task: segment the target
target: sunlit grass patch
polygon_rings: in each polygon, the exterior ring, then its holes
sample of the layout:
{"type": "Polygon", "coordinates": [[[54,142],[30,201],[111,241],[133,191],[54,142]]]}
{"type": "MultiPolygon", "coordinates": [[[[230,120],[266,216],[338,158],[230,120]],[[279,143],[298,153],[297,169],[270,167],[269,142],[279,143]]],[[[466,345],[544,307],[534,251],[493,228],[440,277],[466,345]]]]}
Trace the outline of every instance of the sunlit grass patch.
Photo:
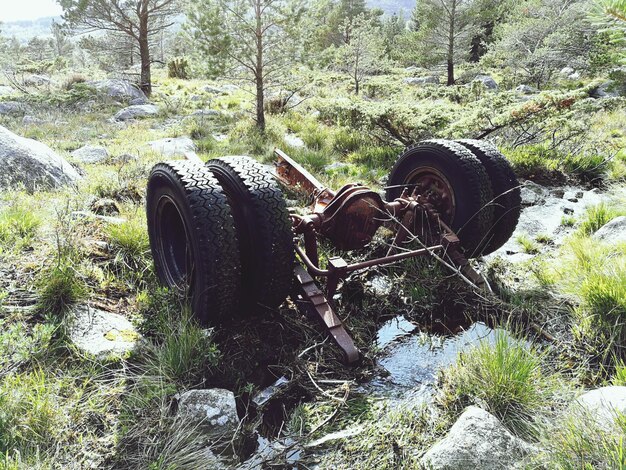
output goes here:
{"type": "Polygon", "coordinates": [[[440,403],[455,414],[459,414],[468,405],[475,404],[485,409],[500,419],[507,426],[518,435],[533,435],[537,418],[551,410],[556,392],[563,384],[545,363],[546,356],[533,347],[519,341],[502,331],[497,331],[493,342],[485,340],[468,351],[461,353],[456,364],[443,371],[441,390],[439,397],[440,403]]]}
{"type": "Polygon", "coordinates": [[[579,233],[583,235],[591,235],[601,228],[603,226],[614,218],[626,214],[626,210],[617,207],[604,202],[597,205],[589,207],[586,211],[583,219],[580,224],[579,233]]]}
{"type": "Polygon", "coordinates": [[[537,254],[540,248],[536,241],[532,240],[531,238],[526,235],[522,234],[515,239],[522,249],[523,252],[527,254],[537,254]]]}
{"type": "Polygon", "coordinates": [[[10,206],[4,209],[0,210],[0,252],[4,250],[19,250],[24,248],[30,246],[36,236],[38,230],[42,223],[41,217],[25,204],[18,203],[10,206]]]}
{"type": "Polygon", "coordinates": [[[37,449],[46,449],[57,444],[62,435],[63,429],[69,424],[70,416],[65,408],[64,383],[50,376],[40,369],[35,369],[30,372],[23,374],[9,374],[0,381],[0,444],[0,453],[11,453],[14,449],[24,453],[33,452],[37,449]]]}

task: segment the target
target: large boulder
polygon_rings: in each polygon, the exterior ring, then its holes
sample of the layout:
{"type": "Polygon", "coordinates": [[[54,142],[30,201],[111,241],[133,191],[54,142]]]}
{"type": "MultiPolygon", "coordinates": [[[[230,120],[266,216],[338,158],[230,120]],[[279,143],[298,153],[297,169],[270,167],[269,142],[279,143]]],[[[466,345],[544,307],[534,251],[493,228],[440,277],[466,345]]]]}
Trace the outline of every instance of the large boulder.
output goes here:
{"type": "Polygon", "coordinates": [[[233,434],[239,425],[239,418],[237,412],[235,399],[234,395],[231,391],[223,389],[208,389],[204,390],[190,390],[177,396],[178,402],[178,408],[177,417],[196,423],[202,426],[203,430],[223,434],[233,434]]]}
{"type": "Polygon", "coordinates": [[[613,219],[595,232],[594,237],[609,243],[613,244],[626,242],[626,216],[620,216],[613,219]]]}
{"type": "Polygon", "coordinates": [[[463,470],[467,469],[486,470],[496,470],[522,468],[524,459],[531,451],[531,446],[513,435],[491,414],[477,407],[470,406],[463,413],[444,438],[427,451],[421,460],[421,464],[426,468],[434,470],[463,470]]]}
{"type": "Polygon", "coordinates": [[[134,102],[137,104],[144,104],[148,102],[146,95],[135,85],[127,80],[117,79],[105,79],[107,80],[91,81],[86,84],[107,95],[108,97],[128,101],[137,100],[141,100],[141,103],[134,102]]]}
{"type": "Polygon", "coordinates": [[[118,314],[107,312],[84,305],[75,308],[71,313],[71,325],[69,331],[70,339],[76,347],[85,353],[99,357],[105,357],[111,355],[123,355],[133,350],[140,336],[129,320],[118,314]]]}
{"type": "Polygon", "coordinates": [[[626,386],[607,386],[587,392],[580,396],[570,407],[570,412],[581,413],[585,416],[595,421],[599,427],[606,429],[612,428],[616,419],[620,415],[626,415],[626,386]]]}
{"type": "Polygon", "coordinates": [[[43,143],[34,140],[20,137],[0,125],[0,166],[3,170],[0,174],[0,189],[13,189],[22,186],[29,190],[57,188],[67,184],[72,184],[81,178],[77,171],[64,159],[43,143]]]}
{"type": "Polygon", "coordinates": [[[183,157],[190,153],[195,154],[197,148],[193,140],[188,137],[179,137],[175,138],[167,138],[149,142],[148,145],[156,152],[166,157],[183,157]]]}
{"type": "Polygon", "coordinates": [[[114,120],[119,121],[124,121],[152,116],[157,115],[159,110],[157,106],[149,104],[144,105],[132,105],[121,110],[114,116],[114,120]]]}
{"type": "Polygon", "coordinates": [[[491,76],[487,75],[478,75],[474,78],[473,82],[481,82],[485,87],[488,90],[494,91],[498,90],[498,85],[497,83],[491,76]]]}
{"type": "Polygon", "coordinates": [[[7,101],[5,102],[0,102],[0,115],[17,116],[21,116],[28,113],[30,109],[26,104],[14,101],[7,101]]]}
{"type": "Polygon", "coordinates": [[[403,82],[408,85],[414,86],[435,85],[440,85],[440,80],[438,76],[426,76],[424,77],[409,77],[404,79],[403,82]]]}
{"type": "Polygon", "coordinates": [[[107,149],[101,146],[86,145],[78,149],[73,151],[71,154],[75,159],[83,163],[97,163],[107,159],[109,155],[107,149]]]}

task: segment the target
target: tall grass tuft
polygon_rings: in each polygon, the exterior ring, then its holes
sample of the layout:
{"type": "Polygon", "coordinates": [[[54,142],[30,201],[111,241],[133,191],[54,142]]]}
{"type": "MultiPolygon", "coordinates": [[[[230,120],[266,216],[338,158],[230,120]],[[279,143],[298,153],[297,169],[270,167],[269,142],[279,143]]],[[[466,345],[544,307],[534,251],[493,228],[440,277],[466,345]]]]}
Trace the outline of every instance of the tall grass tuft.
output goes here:
{"type": "Polygon", "coordinates": [[[54,317],[62,317],[69,309],[72,305],[76,303],[85,295],[86,291],[84,283],[78,274],[72,262],[67,259],[61,259],[57,264],[45,270],[39,275],[38,282],[38,301],[37,308],[40,313],[54,317]]]}
{"type": "Polygon", "coordinates": [[[41,224],[41,219],[29,208],[18,205],[14,205],[0,211],[0,252],[4,247],[10,250],[15,249],[22,249],[31,244],[35,237],[38,229],[41,224]]]}
{"type": "Polygon", "coordinates": [[[545,356],[532,347],[512,338],[504,332],[497,331],[493,343],[486,340],[467,352],[459,354],[458,363],[444,371],[440,399],[442,404],[456,414],[461,412],[467,405],[475,404],[482,407],[497,417],[516,434],[526,436],[534,434],[535,419],[550,406],[550,400],[559,382],[556,376],[545,372],[543,362],[545,356]]]}
{"type": "Polygon", "coordinates": [[[587,236],[593,234],[603,226],[614,218],[620,215],[623,215],[622,212],[611,206],[605,203],[601,203],[587,209],[583,220],[580,225],[579,234],[587,236]]]}

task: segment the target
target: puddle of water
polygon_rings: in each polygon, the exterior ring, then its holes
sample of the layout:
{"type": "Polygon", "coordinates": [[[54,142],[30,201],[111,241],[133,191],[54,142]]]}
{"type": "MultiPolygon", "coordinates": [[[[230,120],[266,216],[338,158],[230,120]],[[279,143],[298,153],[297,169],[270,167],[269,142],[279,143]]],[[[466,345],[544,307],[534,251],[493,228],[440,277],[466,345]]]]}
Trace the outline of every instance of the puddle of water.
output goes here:
{"type": "Polygon", "coordinates": [[[497,331],[482,323],[475,323],[466,330],[456,336],[445,336],[429,335],[424,333],[414,334],[407,338],[401,338],[417,328],[403,317],[397,317],[384,325],[379,332],[377,344],[384,349],[378,364],[389,372],[389,376],[375,379],[366,386],[373,392],[388,395],[404,395],[409,391],[417,397],[427,398],[436,380],[437,372],[441,369],[454,363],[458,357],[458,353],[484,340],[493,342],[497,331]]]}
{"type": "Polygon", "coordinates": [[[377,346],[382,349],[398,339],[411,333],[416,329],[416,325],[408,321],[405,317],[401,315],[390,320],[383,325],[379,330],[377,336],[377,346]]]}

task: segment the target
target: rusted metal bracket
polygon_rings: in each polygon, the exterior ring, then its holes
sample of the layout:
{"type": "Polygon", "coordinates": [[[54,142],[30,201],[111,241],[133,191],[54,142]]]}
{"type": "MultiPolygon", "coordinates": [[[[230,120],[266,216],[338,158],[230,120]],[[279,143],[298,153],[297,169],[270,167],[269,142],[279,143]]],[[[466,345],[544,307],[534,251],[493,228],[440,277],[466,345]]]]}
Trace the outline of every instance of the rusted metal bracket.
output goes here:
{"type": "Polygon", "coordinates": [[[345,362],[351,364],[358,361],[360,355],[352,339],[344,327],[341,321],[332,308],[324,294],[315,281],[303,267],[298,265],[294,270],[295,277],[300,287],[301,293],[306,300],[310,301],[315,311],[322,323],[328,331],[335,342],[343,352],[345,362]]]}

